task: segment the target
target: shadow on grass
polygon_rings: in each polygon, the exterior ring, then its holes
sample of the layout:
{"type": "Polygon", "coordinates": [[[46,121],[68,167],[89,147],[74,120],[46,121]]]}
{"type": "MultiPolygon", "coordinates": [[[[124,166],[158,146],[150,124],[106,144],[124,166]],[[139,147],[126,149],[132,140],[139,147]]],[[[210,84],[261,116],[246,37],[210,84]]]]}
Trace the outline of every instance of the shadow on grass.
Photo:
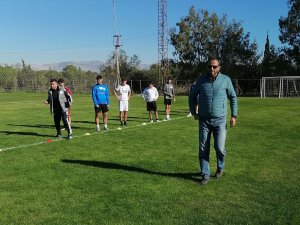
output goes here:
{"type": "Polygon", "coordinates": [[[6,124],[9,126],[18,126],[25,127],[40,128],[55,128],[55,126],[53,125],[48,125],[38,124],[34,125],[24,124],[6,124]]]}
{"type": "Polygon", "coordinates": [[[74,160],[62,159],[61,161],[64,163],[77,164],[94,167],[105,169],[110,169],[126,171],[131,172],[143,173],[145,174],[162,176],[169,177],[184,179],[190,180],[198,183],[201,179],[200,177],[200,173],[168,173],[152,171],[150,170],[138,167],[123,165],[122,164],[106,162],[89,160],[74,160]]]}
{"type": "Polygon", "coordinates": [[[36,136],[45,137],[49,137],[49,135],[40,134],[35,132],[28,132],[12,131],[0,131],[0,133],[2,133],[8,135],[19,135],[36,136]]]}
{"type": "MultiPolygon", "coordinates": [[[[55,128],[55,126],[53,125],[48,125],[38,124],[34,125],[22,124],[8,124],[6,125],[13,126],[19,126],[24,127],[39,128],[55,128]]],[[[80,127],[74,126],[72,126],[72,129],[80,129],[80,127]]],[[[63,125],[60,126],[63,128],[63,125]]]]}
{"type": "Polygon", "coordinates": [[[128,116],[127,122],[128,121],[134,122],[132,121],[136,122],[134,121],[139,121],[144,122],[149,120],[149,118],[147,114],[145,117],[140,117],[132,116],[128,116]]]}
{"type": "Polygon", "coordinates": [[[76,120],[72,120],[72,123],[78,123],[91,124],[95,124],[95,122],[93,121],[82,121],[76,120]]]}

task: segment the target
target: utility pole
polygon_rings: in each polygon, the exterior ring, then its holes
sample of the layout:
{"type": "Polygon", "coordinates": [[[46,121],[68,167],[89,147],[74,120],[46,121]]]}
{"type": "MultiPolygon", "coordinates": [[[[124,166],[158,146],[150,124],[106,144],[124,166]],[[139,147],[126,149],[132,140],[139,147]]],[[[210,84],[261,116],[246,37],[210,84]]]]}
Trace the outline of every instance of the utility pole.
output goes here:
{"type": "Polygon", "coordinates": [[[115,0],[113,0],[113,9],[114,19],[115,35],[113,37],[113,43],[115,47],[114,56],[115,65],[116,73],[116,80],[115,87],[117,87],[120,83],[121,78],[120,77],[119,60],[119,47],[123,45],[122,44],[121,38],[122,36],[118,34],[117,30],[116,17],[115,0]]]}
{"type": "Polygon", "coordinates": [[[168,30],[168,26],[167,5],[167,0],[158,0],[158,71],[158,79],[159,85],[161,88],[166,78],[167,78],[169,74],[169,70],[168,49],[168,38],[169,34],[168,30]]]}

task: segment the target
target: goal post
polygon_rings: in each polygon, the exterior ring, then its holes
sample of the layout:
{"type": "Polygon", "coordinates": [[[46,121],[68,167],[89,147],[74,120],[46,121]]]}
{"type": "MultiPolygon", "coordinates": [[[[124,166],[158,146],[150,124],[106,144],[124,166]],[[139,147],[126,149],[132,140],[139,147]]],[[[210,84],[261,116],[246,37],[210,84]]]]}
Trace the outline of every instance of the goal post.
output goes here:
{"type": "Polygon", "coordinates": [[[282,76],[280,77],[262,77],[260,81],[260,92],[261,98],[270,97],[276,97],[280,98],[285,97],[300,97],[300,76],[282,76]]]}

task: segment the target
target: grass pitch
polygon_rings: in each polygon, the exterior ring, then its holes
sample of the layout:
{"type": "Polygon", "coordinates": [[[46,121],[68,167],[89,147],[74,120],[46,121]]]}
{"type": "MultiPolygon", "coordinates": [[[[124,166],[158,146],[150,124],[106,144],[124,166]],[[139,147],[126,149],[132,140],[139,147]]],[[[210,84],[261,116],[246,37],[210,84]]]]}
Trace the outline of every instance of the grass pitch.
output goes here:
{"type": "MultiPolygon", "coordinates": [[[[159,123],[149,124],[145,104],[140,96],[134,96],[130,101],[128,127],[119,129],[117,104],[113,96],[109,117],[109,132],[95,132],[93,104],[90,95],[74,94],[74,104],[72,110],[72,123],[74,139],[58,141],[54,138],[56,132],[49,108],[43,105],[46,94],[7,94],[1,93],[0,98],[1,105],[0,118],[0,195],[0,224],[11,225],[47,224],[51,225],[72,224],[120,224],[124,225],[147,224],[186,224],[300,224],[300,179],[299,170],[300,142],[300,99],[273,99],[239,98],[239,114],[236,127],[228,129],[226,169],[226,175],[221,180],[211,180],[207,186],[199,186],[198,161],[198,124],[191,118],[187,118],[187,97],[178,97],[176,102],[172,105],[173,120],[159,123]]],[[[215,171],[215,152],[211,149],[211,173],[215,171]]],[[[158,103],[160,118],[163,121],[163,105],[161,97],[158,103]]]]}

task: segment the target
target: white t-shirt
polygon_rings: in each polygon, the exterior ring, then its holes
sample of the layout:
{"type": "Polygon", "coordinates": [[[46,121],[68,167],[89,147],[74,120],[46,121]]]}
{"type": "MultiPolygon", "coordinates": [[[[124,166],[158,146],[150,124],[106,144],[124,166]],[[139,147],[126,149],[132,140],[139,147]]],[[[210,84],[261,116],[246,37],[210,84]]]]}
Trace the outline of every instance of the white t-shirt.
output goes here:
{"type": "Polygon", "coordinates": [[[131,89],[129,85],[128,84],[124,85],[126,86],[120,85],[115,89],[117,92],[117,94],[119,98],[119,100],[124,101],[128,100],[130,98],[128,97],[130,92],[131,92],[131,89]]]}
{"type": "Polygon", "coordinates": [[[145,89],[143,93],[143,95],[144,99],[148,102],[156,101],[158,97],[158,92],[156,88],[155,87],[149,88],[149,87],[145,89]]]}

